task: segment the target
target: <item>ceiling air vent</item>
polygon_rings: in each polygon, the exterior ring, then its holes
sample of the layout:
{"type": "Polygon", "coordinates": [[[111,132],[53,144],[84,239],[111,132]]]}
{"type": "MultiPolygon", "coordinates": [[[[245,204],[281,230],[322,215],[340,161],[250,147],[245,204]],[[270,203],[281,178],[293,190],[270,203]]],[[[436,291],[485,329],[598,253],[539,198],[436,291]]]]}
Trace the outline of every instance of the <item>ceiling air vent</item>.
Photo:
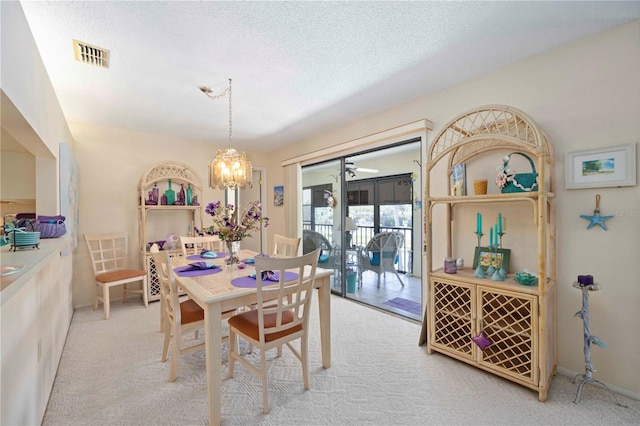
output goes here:
{"type": "Polygon", "coordinates": [[[108,68],[109,62],[109,50],[88,44],[77,40],[73,40],[74,56],[77,61],[87,64],[105,68],[108,68]]]}

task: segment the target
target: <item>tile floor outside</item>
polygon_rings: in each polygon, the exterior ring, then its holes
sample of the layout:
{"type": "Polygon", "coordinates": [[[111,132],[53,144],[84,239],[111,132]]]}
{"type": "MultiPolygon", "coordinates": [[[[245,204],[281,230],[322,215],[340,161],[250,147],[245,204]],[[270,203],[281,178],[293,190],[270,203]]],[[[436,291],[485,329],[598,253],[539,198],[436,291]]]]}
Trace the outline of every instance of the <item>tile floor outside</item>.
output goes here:
{"type": "MultiPolygon", "coordinates": [[[[361,288],[357,286],[354,293],[346,293],[347,298],[405,317],[409,319],[422,322],[422,314],[416,314],[400,308],[387,305],[384,303],[395,298],[401,298],[420,303],[420,312],[424,313],[424,306],[422,298],[422,287],[421,278],[414,276],[400,275],[404,284],[404,288],[400,283],[395,275],[388,273],[381,279],[380,288],[377,288],[377,273],[370,271],[365,271],[363,275],[362,284],[361,288]]],[[[338,281],[333,283],[334,291],[339,291],[340,286],[338,281]]]]}

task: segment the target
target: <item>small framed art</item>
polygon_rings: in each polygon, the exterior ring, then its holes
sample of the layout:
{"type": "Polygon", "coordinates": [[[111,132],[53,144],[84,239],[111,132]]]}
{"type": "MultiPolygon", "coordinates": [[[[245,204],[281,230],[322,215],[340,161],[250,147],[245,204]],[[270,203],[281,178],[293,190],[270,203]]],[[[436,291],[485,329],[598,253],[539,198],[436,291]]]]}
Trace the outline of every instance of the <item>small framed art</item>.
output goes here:
{"type": "Polygon", "coordinates": [[[283,206],[284,204],[284,191],[283,186],[275,186],[274,189],[274,206],[283,206]]]}
{"type": "Polygon", "coordinates": [[[485,269],[487,269],[492,263],[495,268],[500,261],[503,268],[506,273],[509,273],[510,249],[499,248],[497,249],[491,249],[488,247],[476,247],[475,252],[473,266],[474,271],[479,265],[485,269]]]}
{"type": "Polygon", "coordinates": [[[463,196],[467,195],[466,170],[466,163],[461,163],[454,166],[452,170],[452,183],[451,196],[463,196]]]}
{"type": "Polygon", "coordinates": [[[565,154],[565,189],[632,186],[636,185],[636,143],[595,149],[570,152],[565,154]]]}

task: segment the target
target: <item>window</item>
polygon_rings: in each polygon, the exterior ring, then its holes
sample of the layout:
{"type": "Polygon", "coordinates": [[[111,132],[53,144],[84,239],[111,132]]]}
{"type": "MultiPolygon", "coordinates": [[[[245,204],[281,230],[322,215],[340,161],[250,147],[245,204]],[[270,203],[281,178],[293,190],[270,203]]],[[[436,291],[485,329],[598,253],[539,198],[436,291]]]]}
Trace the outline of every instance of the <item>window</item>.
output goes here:
{"type": "Polygon", "coordinates": [[[333,226],[333,209],[328,206],[327,199],[332,190],[332,185],[317,185],[304,188],[303,191],[302,210],[303,218],[303,228],[317,230],[317,225],[333,226]]]}

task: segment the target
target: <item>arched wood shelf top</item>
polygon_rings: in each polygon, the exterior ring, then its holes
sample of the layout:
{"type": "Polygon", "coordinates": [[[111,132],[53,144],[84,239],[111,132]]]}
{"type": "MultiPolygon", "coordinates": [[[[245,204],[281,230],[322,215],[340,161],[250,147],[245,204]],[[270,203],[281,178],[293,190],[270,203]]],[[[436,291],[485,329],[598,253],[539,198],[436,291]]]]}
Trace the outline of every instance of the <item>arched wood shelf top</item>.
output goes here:
{"type": "Polygon", "coordinates": [[[202,184],[199,175],[190,167],[184,163],[172,161],[166,161],[157,164],[152,167],[143,174],[140,180],[138,190],[143,190],[151,186],[155,183],[161,181],[171,180],[177,183],[189,183],[199,191],[202,189],[202,184]]]}
{"type": "Polygon", "coordinates": [[[445,125],[435,138],[429,150],[427,161],[427,169],[429,170],[444,157],[450,153],[449,162],[449,170],[454,165],[462,163],[475,156],[485,152],[501,149],[512,149],[516,147],[521,151],[529,153],[540,158],[549,158],[551,154],[551,149],[544,134],[534,121],[525,113],[515,108],[502,105],[488,105],[472,109],[458,116],[445,125]]]}

